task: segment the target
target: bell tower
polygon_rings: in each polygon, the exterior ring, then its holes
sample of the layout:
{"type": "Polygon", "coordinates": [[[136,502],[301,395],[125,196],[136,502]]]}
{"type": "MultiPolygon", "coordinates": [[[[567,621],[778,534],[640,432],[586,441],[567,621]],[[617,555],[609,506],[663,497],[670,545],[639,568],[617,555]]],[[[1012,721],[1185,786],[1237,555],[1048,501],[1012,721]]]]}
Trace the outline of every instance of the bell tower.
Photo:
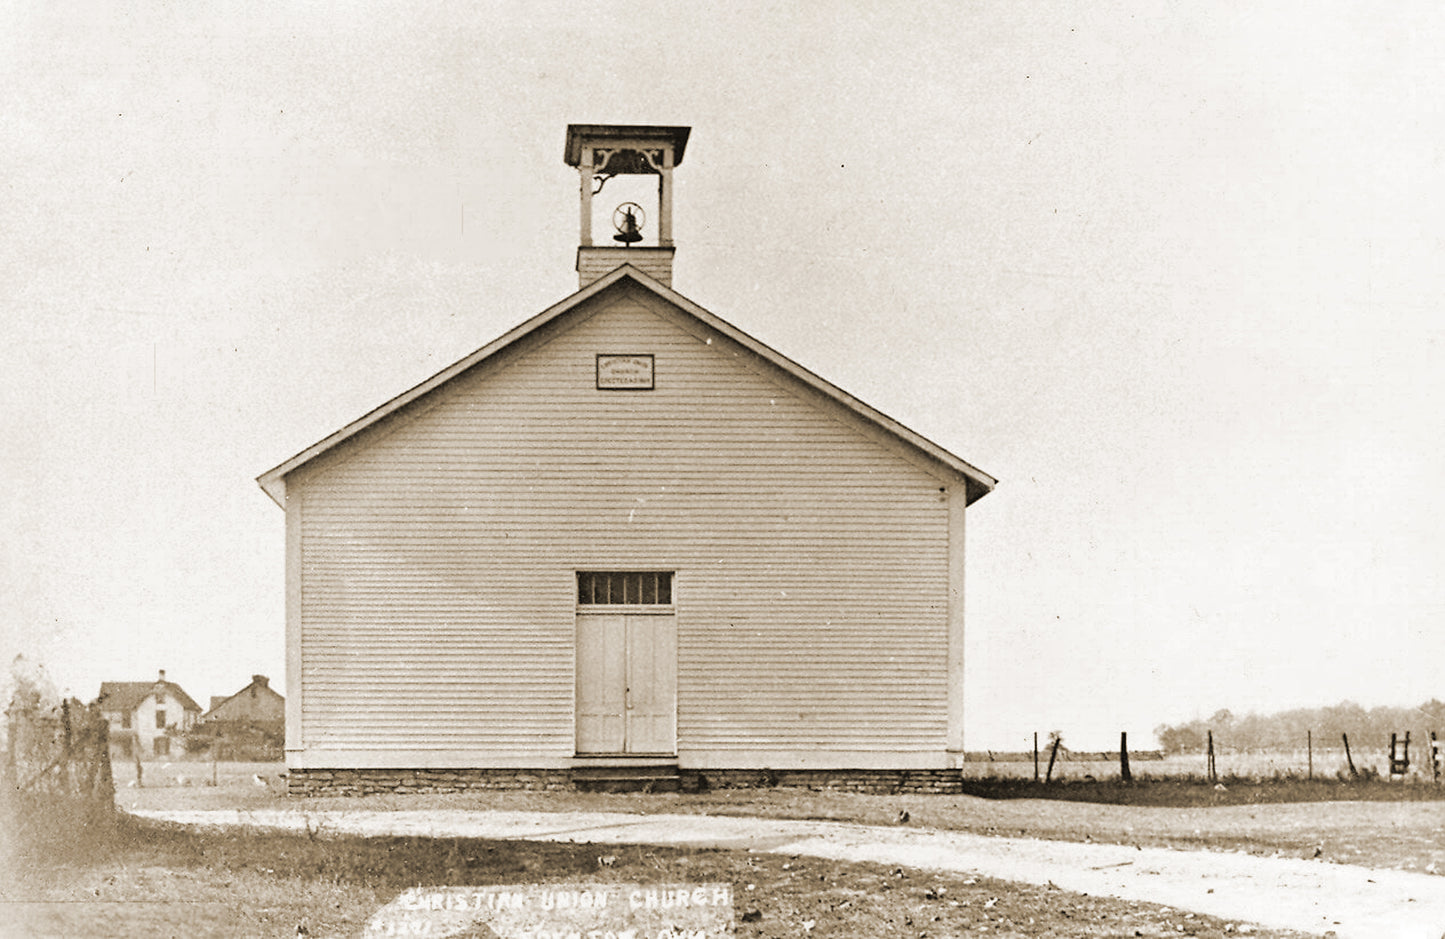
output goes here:
{"type": "Polygon", "coordinates": [[[578,167],[580,178],[580,232],[576,266],[582,288],[623,264],[631,264],[670,287],[675,249],[672,235],[673,169],[681,163],[691,128],[683,126],[569,124],[564,158],[567,165],[578,167]]]}

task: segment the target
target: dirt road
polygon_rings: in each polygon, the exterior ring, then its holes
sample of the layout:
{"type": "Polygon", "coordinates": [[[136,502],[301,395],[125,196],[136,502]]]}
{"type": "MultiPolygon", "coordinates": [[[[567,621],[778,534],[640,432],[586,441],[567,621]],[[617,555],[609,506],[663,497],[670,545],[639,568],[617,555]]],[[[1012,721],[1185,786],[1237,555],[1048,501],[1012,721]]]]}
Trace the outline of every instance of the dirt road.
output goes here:
{"type": "Polygon", "coordinates": [[[287,809],[244,812],[222,810],[137,812],[140,816],[195,825],[237,825],[369,835],[410,835],[538,840],[604,844],[650,844],[738,849],[964,872],[1035,884],[1050,884],[1075,892],[1155,903],[1220,917],[1350,939],[1440,939],[1445,931],[1445,877],[1289,858],[1262,858],[1241,854],[985,836],[907,827],[878,827],[831,822],[686,815],[632,815],[617,813],[554,813],[483,811],[311,811],[287,809]]]}

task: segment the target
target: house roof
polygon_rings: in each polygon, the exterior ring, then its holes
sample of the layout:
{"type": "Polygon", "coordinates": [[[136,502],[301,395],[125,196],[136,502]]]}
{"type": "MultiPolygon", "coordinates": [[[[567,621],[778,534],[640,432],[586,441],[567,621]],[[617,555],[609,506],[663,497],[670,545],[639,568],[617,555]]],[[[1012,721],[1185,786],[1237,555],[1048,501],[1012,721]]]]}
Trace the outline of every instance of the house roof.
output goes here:
{"type": "Polygon", "coordinates": [[[625,280],[633,282],[721,334],[925,456],[932,463],[966,480],[966,501],[969,505],[993,489],[998,480],[796,363],[633,266],[626,263],[486,345],[259,476],[256,481],[279,506],[285,506],[285,477],[291,472],[332,449],[569,312],[590,299],[625,280]]]}
{"type": "Polygon", "coordinates": [[[270,687],[266,676],[253,676],[252,681],[232,695],[226,696],[212,696],[210,700],[210,708],[202,717],[203,721],[216,711],[230,701],[237,698],[254,687],[258,687],[280,698],[284,697],[270,687]]]}
{"type": "Polygon", "coordinates": [[[102,682],[98,699],[103,711],[132,711],[159,687],[163,685],[168,694],[180,701],[185,710],[201,711],[200,707],[186,692],[173,682],[166,681],[116,682],[102,682]]]}

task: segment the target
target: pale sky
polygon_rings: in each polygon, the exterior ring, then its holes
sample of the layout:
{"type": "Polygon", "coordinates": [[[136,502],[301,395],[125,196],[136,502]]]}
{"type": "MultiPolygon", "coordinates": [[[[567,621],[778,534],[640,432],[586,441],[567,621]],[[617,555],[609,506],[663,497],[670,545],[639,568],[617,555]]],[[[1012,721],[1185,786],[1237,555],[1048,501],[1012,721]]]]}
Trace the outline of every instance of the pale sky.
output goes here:
{"type": "Polygon", "coordinates": [[[567,123],[685,123],[694,131],[677,178],[675,288],[702,306],[1002,480],[968,516],[967,746],[1018,749],[1053,729],[1077,748],[1149,740],[1152,727],[1213,713],[1356,702],[1409,705],[1445,695],[1445,354],[1445,97],[1445,21],[1433,3],[991,3],[727,3],[725,11],[678,3],[71,4],[11,0],[0,38],[0,477],[5,484],[0,651],[42,661],[58,687],[90,700],[103,680],[147,680],[161,667],[199,701],[240,689],[254,672],[283,680],[283,516],[253,478],[575,290],[577,174],[561,159],[567,123]]]}

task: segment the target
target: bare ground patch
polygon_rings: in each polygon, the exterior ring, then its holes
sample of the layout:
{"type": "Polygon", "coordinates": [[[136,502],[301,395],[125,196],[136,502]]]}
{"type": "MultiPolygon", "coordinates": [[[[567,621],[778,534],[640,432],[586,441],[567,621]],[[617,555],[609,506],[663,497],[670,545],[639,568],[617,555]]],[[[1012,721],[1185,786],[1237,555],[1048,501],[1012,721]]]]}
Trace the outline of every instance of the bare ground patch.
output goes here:
{"type": "Polygon", "coordinates": [[[299,808],[312,811],[439,809],[559,812],[687,813],[839,821],[890,826],[906,810],[913,826],[994,835],[1177,848],[1240,851],[1260,856],[1313,858],[1370,867],[1445,874],[1445,804],[1434,787],[1370,786],[1335,786],[1315,792],[1362,799],[1277,802],[1236,787],[1194,786],[1203,792],[1178,796],[1178,801],[1212,800],[1184,807],[1071,801],[1054,798],[987,798],[937,795],[915,796],[867,795],[787,789],[722,790],[695,794],[534,793],[509,791],[300,799],[284,797],[281,764],[220,764],[215,774],[220,785],[210,787],[211,763],[175,763],[167,771],[147,768],[145,788],[128,787],[128,777],[118,777],[117,803],[126,810],[299,808]]]}
{"type": "Polygon", "coordinates": [[[128,819],[116,840],[86,845],[51,846],[20,855],[0,886],[0,899],[10,915],[7,935],[73,937],[293,937],[301,924],[314,936],[354,936],[373,912],[405,888],[419,884],[476,885],[516,883],[727,882],[735,885],[739,936],[751,939],[809,936],[929,939],[965,935],[1032,937],[1174,936],[1225,937],[1242,933],[1278,939],[1302,934],[1257,928],[1146,903],[1108,899],[957,874],[924,873],[902,867],[730,850],[687,850],[625,845],[611,847],[462,838],[370,837],[233,830],[200,830],[128,819]]]}

